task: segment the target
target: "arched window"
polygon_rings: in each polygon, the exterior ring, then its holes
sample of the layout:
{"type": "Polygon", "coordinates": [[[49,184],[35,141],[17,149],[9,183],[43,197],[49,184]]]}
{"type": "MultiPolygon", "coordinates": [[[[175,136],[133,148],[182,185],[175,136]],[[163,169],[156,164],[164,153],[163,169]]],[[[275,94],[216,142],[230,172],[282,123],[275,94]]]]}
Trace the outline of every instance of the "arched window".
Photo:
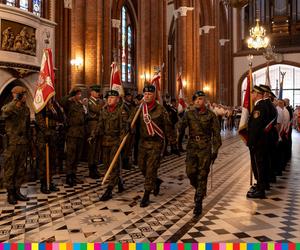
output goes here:
{"type": "Polygon", "coordinates": [[[120,51],[121,59],[120,57],[121,65],[122,81],[125,86],[125,88],[129,88],[133,89],[135,86],[135,79],[134,70],[135,66],[134,47],[135,43],[134,38],[134,26],[130,15],[126,6],[122,6],[121,12],[121,16],[120,43],[120,51]]]}
{"type": "Polygon", "coordinates": [[[38,16],[42,16],[42,0],[17,0],[19,1],[13,0],[4,0],[1,2],[7,5],[19,8],[23,10],[31,12],[36,15],[38,16]]]}

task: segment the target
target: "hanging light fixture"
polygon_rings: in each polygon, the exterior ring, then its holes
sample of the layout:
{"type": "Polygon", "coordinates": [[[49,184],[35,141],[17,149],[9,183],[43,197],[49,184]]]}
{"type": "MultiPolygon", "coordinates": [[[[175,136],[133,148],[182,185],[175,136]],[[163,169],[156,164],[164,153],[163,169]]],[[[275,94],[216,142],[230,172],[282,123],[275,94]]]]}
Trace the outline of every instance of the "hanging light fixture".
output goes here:
{"type": "Polygon", "coordinates": [[[259,19],[257,19],[256,22],[256,26],[251,28],[250,31],[250,37],[247,42],[248,44],[248,48],[252,48],[256,49],[265,48],[269,45],[269,39],[266,35],[266,31],[264,27],[259,25],[259,19]]]}

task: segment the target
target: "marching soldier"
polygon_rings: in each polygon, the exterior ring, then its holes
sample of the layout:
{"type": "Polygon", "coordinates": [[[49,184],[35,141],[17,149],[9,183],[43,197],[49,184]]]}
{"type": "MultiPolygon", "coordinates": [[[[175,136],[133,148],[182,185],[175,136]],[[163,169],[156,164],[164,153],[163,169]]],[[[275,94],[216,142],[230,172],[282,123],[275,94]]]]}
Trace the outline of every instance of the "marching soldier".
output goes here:
{"type": "Polygon", "coordinates": [[[74,87],[70,93],[70,95],[65,104],[65,108],[67,119],[68,127],[66,137],[66,146],[67,150],[66,155],[66,184],[72,187],[77,184],[82,184],[83,182],[76,177],[77,164],[78,164],[81,155],[82,147],[85,135],[86,119],[87,111],[81,100],[81,88],[74,87]]]}
{"type": "MultiPolygon", "coordinates": [[[[107,101],[107,105],[102,109],[96,129],[92,133],[89,139],[89,143],[94,142],[97,136],[102,136],[101,143],[102,141],[103,163],[105,168],[108,168],[117,150],[121,140],[125,135],[128,128],[128,114],[124,109],[123,105],[119,105],[120,98],[118,91],[111,90],[106,93],[107,101]]],[[[112,192],[114,187],[118,184],[118,191],[121,192],[124,190],[121,180],[120,175],[120,162],[118,161],[115,166],[110,176],[109,183],[107,189],[104,194],[100,197],[100,201],[106,201],[112,199],[112,192]]]]}
{"type": "Polygon", "coordinates": [[[136,125],[139,133],[139,147],[138,164],[145,179],[144,187],[145,191],[140,205],[142,207],[147,207],[150,203],[150,194],[153,189],[154,196],[158,196],[162,180],[158,178],[157,174],[160,164],[161,154],[163,147],[163,142],[166,135],[171,145],[172,153],[179,155],[179,152],[177,148],[176,136],[169,119],[168,114],[164,107],[159,104],[155,101],[155,86],[151,85],[146,85],[143,90],[144,94],[144,103],[142,106],[142,111],[136,125]]]}
{"type": "MultiPolygon", "coordinates": [[[[91,95],[88,101],[88,111],[89,115],[88,122],[88,126],[89,134],[96,128],[98,120],[99,120],[100,111],[104,104],[100,101],[100,91],[101,87],[98,85],[94,85],[90,87],[91,91],[91,95]]],[[[97,179],[101,177],[97,169],[97,164],[99,163],[100,143],[100,138],[98,137],[96,138],[95,139],[95,143],[91,144],[89,144],[88,155],[89,178],[97,179]]]]}
{"type": "Polygon", "coordinates": [[[202,214],[202,199],[206,196],[207,186],[207,180],[211,165],[217,157],[218,151],[221,145],[220,126],[217,116],[210,110],[206,106],[206,94],[202,91],[196,91],[192,98],[193,102],[193,106],[190,110],[186,111],[180,125],[180,131],[184,131],[188,126],[189,130],[189,138],[187,147],[186,166],[186,172],[191,184],[195,189],[195,195],[194,197],[195,207],[193,212],[196,217],[202,214]]]}
{"type": "Polygon", "coordinates": [[[265,129],[268,124],[268,118],[267,109],[265,104],[263,100],[263,96],[264,92],[259,86],[254,86],[252,93],[252,99],[255,104],[252,112],[249,119],[248,124],[248,145],[250,152],[252,170],[255,178],[257,182],[256,186],[252,186],[248,192],[247,195],[248,198],[265,198],[265,193],[267,182],[267,164],[266,160],[267,150],[267,137],[265,133],[265,129]]]}
{"type": "Polygon", "coordinates": [[[26,170],[25,165],[27,154],[27,144],[29,143],[30,133],[30,111],[26,104],[26,89],[20,86],[17,86],[12,89],[13,100],[2,108],[2,114],[5,121],[5,129],[8,140],[8,145],[4,152],[5,163],[4,164],[4,185],[7,189],[8,194],[7,199],[8,203],[13,205],[17,204],[17,201],[26,201],[30,200],[19,191],[26,175],[26,170]]]}
{"type": "Polygon", "coordinates": [[[58,111],[55,108],[53,104],[53,99],[50,99],[47,104],[47,105],[43,110],[36,114],[37,137],[38,159],[39,165],[40,181],[41,185],[40,190],[42,193],[47,194],[59,191],[59,190],[52,181],[52,173],[54,169],[55,161],[57,157],[57,153],[56,149],[57,145],[57,138],[56,129],[57,123],[59,123],[61,119],[60,119],[58,111]],[[46,165],[46,146],[47,142],[49,147],[49,155],[51,155],[51,159],[49,156],[50,167],[49,165],[49,177],[50,183],[49,190],[47,186],[46,165]],[[46,124],[46,118],[48,118],[48,124],[46,124]]]}

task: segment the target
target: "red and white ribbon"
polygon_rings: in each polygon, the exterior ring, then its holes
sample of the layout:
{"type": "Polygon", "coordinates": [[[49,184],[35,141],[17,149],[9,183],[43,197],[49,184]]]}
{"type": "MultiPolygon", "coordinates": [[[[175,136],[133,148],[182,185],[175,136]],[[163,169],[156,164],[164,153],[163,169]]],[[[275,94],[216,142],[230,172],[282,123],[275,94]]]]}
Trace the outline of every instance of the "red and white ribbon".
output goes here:
{"type": "Polygon", "coordinates": [[[148,109],[147,104],[144,103],[143,106],[143,119],[146,125],[147,129],[149,135],[154,136],[156,134],[163,139],[164,139],[164,134],[162,130],[158,127],[156,123],[152,121],[150,116],[148,112],[148,109]]]}

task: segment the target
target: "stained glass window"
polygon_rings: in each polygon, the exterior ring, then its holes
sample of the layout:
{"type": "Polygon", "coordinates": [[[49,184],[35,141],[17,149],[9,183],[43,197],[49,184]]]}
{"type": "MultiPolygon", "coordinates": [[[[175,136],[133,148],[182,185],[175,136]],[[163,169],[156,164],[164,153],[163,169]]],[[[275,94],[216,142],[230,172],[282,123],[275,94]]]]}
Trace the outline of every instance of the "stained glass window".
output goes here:
{"type": "Polygon", "coordinates": [[[20,9],[22,9],[28,11],[28,0],[20,0],[20,9]]]}
{"type": "Polygon", "coordinates": [[[16,6],[16,1],[14,0],[6,0],[6,5],[12,6],[16,6]]]}
{"type": "Polygon", "coordinates": [[[43,1],[39,0],[33,0],[33,14],[38,15],[36,16],[41,16],[41,6],[42,8],[41,4],[42,6],[41,2],[43,1]]]}
{"type": "Polygon", "coordinates": [[[123,6],[121,11],[121,15],[120,44],[120,50],[121,60],[122,68],[121,66],[122,74],[122,80],[125,85],[125,87],[131,88],[133,87],[134,77],[133,73],[134,65],[134,34],[133,23],[132,23],[130,15],[127,8],[123,6]]]}

